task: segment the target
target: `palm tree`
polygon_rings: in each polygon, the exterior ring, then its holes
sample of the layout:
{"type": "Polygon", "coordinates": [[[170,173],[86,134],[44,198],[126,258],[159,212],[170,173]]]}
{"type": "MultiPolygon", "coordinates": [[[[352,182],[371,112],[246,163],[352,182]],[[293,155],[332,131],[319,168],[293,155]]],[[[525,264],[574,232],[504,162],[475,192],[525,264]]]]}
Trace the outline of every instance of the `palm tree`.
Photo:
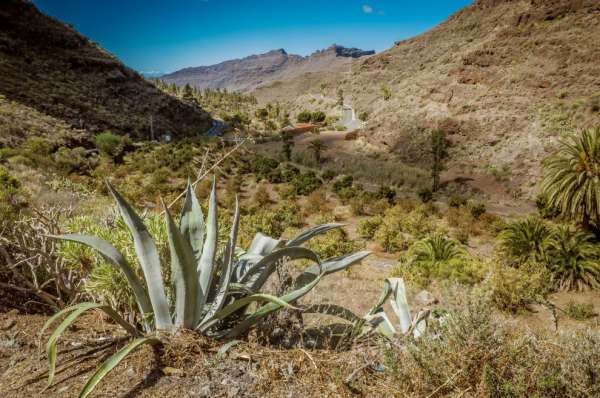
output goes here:
{"type": "Polygon", "coordinates": [[[600,250],[597,244],[593,242],[593,235],[563,225],[558,227],[547,243],[546,254],[548,265],[552,273],[553,279],[560,289],[569,290],[582,290],[587,287],[596,288],[600,286],[600,250]]]}
{"type": "Polygon", "coordinates": [[[464,251],[457,242],[441,234],[435,234],[415,243],[409,250],[409,254],[415,262],[422,262],[435,263],[448,261],[464,256],[464,251]]]}
{"type": "Polygon", "coordinates": [[[548,204],[560,209],[561,213],[582,223],[585,228],[593,227],[600,228],[600,127],[583,131],[579,136],[573,136],[569,139],[561,142],[561,147],[559,151],[545,160],[544,165],[547,172],[542,184],[543,193],[548,197],[548,204]]]}
{"type": "Polygon", "coordinates": [[[321,155],[322,151],[326,150],[327,148],[326,144],[321,140],[317,139],[310,142],[309,147],[313,152],[315,157],[315,160],[319,165],[321,161],[321,155]]]}
{"type": "Polygon", "coordinates": [[[524,261],[531,259],[538,261],[543,261],[545,246],[550,236],[550,230],[539,218],[529,218],[513,222],[507,225],[503,231],[499,235],[500,241],[503,251],[511,257],[524,261]]]}

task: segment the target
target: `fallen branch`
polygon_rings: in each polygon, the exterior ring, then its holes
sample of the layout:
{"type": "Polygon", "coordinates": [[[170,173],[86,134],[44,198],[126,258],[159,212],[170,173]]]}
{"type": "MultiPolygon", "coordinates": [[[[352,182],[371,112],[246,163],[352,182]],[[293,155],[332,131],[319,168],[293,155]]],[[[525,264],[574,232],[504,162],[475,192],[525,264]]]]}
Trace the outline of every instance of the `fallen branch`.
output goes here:
{"type": "MultiPolygon", "coordinates": [[[[244,139],[231,150],[226,154],[219,160],[214,164],[205,172],[200,176],[191,184],[193,188],[204,178],[213,170],[219,166],[223,161],[240,148],[248,139],[244,139]]],[[[180,199],[185,195],[186,191],[184,191],[176,197],[166,208],[169,209],[180,199]]],[[[161,213],[161,215],[164,214],[164,209],[161,213]]]]}

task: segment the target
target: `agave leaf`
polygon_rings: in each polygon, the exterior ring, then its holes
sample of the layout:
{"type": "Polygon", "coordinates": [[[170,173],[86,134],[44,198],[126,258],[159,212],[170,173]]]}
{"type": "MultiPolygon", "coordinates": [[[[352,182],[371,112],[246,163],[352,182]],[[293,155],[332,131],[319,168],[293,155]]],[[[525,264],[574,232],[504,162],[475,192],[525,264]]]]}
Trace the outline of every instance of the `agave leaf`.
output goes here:
{"type": "Polygon", "coordinates": [[[318,235],[326,232],[330,230],[340,228],[344,226],[344,224],[334,223],[330,223],[328,224],[324,224],[316,226],[304,231],[294,238],[287,242],[286,247],[298,246],[318,235]]]}
{"type": "Polygon", "coordinates": [[[410,315],[410,311],[406,296],[406,291],[404,282],[402,278],[388,278],[390,284],[393,292],[393,297],[391,301],[391,306],[399,320],[400,324],[400,333],[406,333],[411,327],[412,323],[412,319],[410,315]]]}
{"type": "Polygon", "coordinates": [[[134,340],[129,343],[124,347],[114,354],[101,365],[86,383],[80,393],[79,398],[84,398],[88,396],[102,379],[113,369],[120,364],[121,361],[130,353],[138,347],[144,344],[156,344],[160,343],[160,340],[154,337],[142,337],[134,340]]]}
{"type": "Polygon", "coordinates": [[[50,235],[51,238],[80,243],[90,247],[99,252],[106,260],[120,268],[126,277],[135,296],[142,318],[146,319],[147,315],[152,313],[152,306],[145,287],[135,272],[121,253],[109,242],[94,236],[75,234],[66,234],[64,235],[50,235]]]}
{"type": "Polygon", "coordinates": [[[138,331],[131,325],[127,322],[111,308],[105,305],[96,303],[91,303],[87,302],[78,304],[67,308],[61,311],[47,321],[42,330],[42,332],[52,323],[64,314],[69,313],[54,331],[49,338],[46,347],[49,364],[48,381],[48,385],[51,385],[54,378],[56,365],[57,351],[57,344],[58,340],[65,330],[75,322],[80,315],[89,310],[94,309],[99,309],[105,312],[132,335],[137,335],[138,331]]]}
{"type": "Polygon", "coordinates": [[[312,280],[322,273],[325,275],[329,274],[348,268],[371,254],[371,251],[361,251],[354,253],[345,255],[329,259],[319,265],[318,264],[308,267],[303,273],[298,276],[294,282],[295,286],[300,286],[305,284],[312,280]]]}
{"type": "Polygon", "coordinates": [[[250,268],[242,278],[240,282],[248,285],[252,291],[258,291],[263,285],[274,271],[281,260],[286,260],[307,259],[319,263],[320,261],[316,253],[309,249],[301,247],[286,247],[281,249],[277,250],[266,256],[250,268]]]}
{"type": "Polygon", "coordinates": [[[194,192],[190,181],[188,181],[184,205],[183,206],[180,222],[180,229],[183,236],[189,243],[193,251],[196,264],[200,261],[204,240],[205,230],[204,217],[202,209],[198,200],[194,192]]]}
{"type": "Polygon", "coordinates": [[[155,318],[155,324],[157,329],[169,329],[173,326],[169,310],[169,304],[167,299],[161,274],[159,255],[155,244],[151,236],[143,222],[133,209],[117,191],[107,182],[108,189],[116,200],[122,216],[132,235],[136,253],[144,274],[148,288],[149,297],[151,302],[155,318]]]}
{"type": "Polygon", "coordinates": [[[199,306],[201,311],[204,306],[208,297],[214,270],[216,252],[217,250],[218,228],[217,208],[216,185],[216,181],[213,176],[213,182],[209,200],[208,216],[206,226],[206,236],[200,260],[197,267],[197,272],[199,283],[199,306]]]}
{"type": "Polygon", "coordinates": [[[333,304],[312,304],[314,305],[300,306],[300,310],[304,313],[314,313],[330,315],[346,320],[353,323],[361,320],[362,319],[351,311],[341,306],[333,304]]]}
{"type": "MultiPolygon", "coordinates": [[[[262,306],[255,312],[247,318],[238,324],[228,332],[227,336],[233,338],[238,336],[246,331],[264,317],[282,308],[281,304],[271,302],[262,306]]],[[[293,303],[311,291],[318,283],[323,275],[320,275],[309,283],[279,298],[286,303],[293,303]]]]}
{"type": "Polygon", "coordinates": [[[393,292],[392,286],[388,278],[384,282],[384,289],[380,297],[376,303],[371,309],[368,313],[367,316],[375,315],[375,314],[380,312],[381,311],[384,304],[393,292]]]}
{"type": "Polygon", "coordinates": [[[221,309],[227,295],[231,281],[233,266],[233,262],[239,226],[240,214],[239,202],[237,196],[236,198],[235,209],[233,221],[227,245],[225,249],[223,264],[223,269],[221,273],[217,292],[209,310],[200,324],[202,324],[213,316],[217,311],[221,309]]]}
{"type": "Polygon", "coordinates": [[[267,236],[259,232],[254,236],[254,237],[246,254],[264,256],[269,254],[279,245],[280,241],[267,236]]]}
{"type": "MultiPolygon", "coordinates": [[[[380,312],[376,314],[368,314],[365,318],[369,323],[373,327],[382,335],[390,339],[394,337],[396,333],[396,331],[392,323],[388,317],[384,312],[380,312]]],[[[372,329],[368,328],[367,332],[372,329]]]]}
{"type": "Polygon", "coordinates": [[[266,301],[277,305],[281,308],[286,308],[296,310],[300,309],[291,305],[287,302],[275,296],[267,294],[253,294],[253,295],[238,299],[233,302],[214,314],[212,318],[203,323],[200,327],[200,331],[204,332],[207,330],[217,322],[223,319],[254,302],[266,301]]]}
{"type": "Polygon", "coordinates": [[[187,240],[183,236],[173,220],[168,208],[163,202],[164,207],[167,231],[171,256],[171,276],[175,286],[175,296],[176,326],[187,328],[193,328],[195,318],[198,282],[196,271],[196,264],[193,251],[187,240]]]}

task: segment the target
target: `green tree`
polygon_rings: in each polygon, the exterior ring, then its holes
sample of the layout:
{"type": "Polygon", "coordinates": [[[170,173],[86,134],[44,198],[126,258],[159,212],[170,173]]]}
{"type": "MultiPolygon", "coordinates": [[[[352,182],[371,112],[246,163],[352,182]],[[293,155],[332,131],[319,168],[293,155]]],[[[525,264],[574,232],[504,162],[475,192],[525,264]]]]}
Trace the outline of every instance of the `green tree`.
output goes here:
{"type": "Polygon", "coordinates": [[[189,84],[189,83],[184,86],[184,87],[182,95],[182,99],[187,102],[194,102],[194,93],[192,88],[189,84]]]}
{"type": "Polygon", "coordinates": [[[344,93],[342,88],[339,88],[337,92],[337,105],[339,106],[343,106],[344,104],[344,93]]]}
{"type": "Polygon", "coordinates": [[[292,150],[294,146],[294,141],[293,134],[288,132],[283,132],[282,135],[282,140],[283,144],[282,147],[285,158],[287,161],[291,161],[292,150]]]}
{"type": "Polygon", "coordinates": [[[325,143],[321,140],[317,139],[310,142],[309,147],[313,152],[315,159],[315,160],[319,165],[321,162],[321,155],[323,151],[327,149],[327,147],[325,143]]]}
{"type": "Polygon", "coordinates": [[[440,180],[440,174],[445,168],[444,160],[448,157],[448,147],[446,138],[445,133],[441,130],[437,129],[432,132],[431,141],[431,149],[433,158],[431,174],[433,179],[432,190],[433,192],[437,192],[439,190],[440,180]]]}
{"type": "Polygon", "coordinates": [[[579,222],[586,228],[594,228],[597,233],[600,226],[600,126],[596,128],[582,131],[580,135],[574,135],[565,140],[561,141],[559,151],[544,161],[544,166],[546,174],[542,184],[542,190],[547,200],[547,205],[557,208],[562,214],[579,222]]]}

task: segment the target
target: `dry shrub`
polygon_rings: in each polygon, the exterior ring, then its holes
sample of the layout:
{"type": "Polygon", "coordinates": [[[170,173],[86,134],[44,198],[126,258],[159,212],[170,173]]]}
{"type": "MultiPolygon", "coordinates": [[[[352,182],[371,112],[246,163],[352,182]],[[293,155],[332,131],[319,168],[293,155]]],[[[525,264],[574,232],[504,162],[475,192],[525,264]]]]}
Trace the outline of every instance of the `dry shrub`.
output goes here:
{"type": "Polygon", "coordinates": [[[597,365],[600,358],[600,335],[599,331],[589,330],[562,334],[557,337],[512,334],[509,326],[493,317],[490,303],[475,296],[472,302],[459,309],[451,311],[442,323],[430,323],[430,333],[418,340],[407,340],[405,345],[397,345],[386,353],[386,365],[395,381],[393,385],[401,396],[470,396],[495,397],[591,397],[600,395],[600,369],[597,365]]]}
{"type": "Polygon", "coordinates": [[[304,208],[305,211],[308,215],[318,213],[327,213],[331,211],[330,205],[327,201],[326,192],[321,189],[311,192],[306,198],[306,202],[304,208]]]}
{"type": "Polygon", "coordinates": [[[0,307],[4,306],[17,308],[29,312],[45,312],[59,309],[71,303],[77,294],[83,270],[79,270],[68,266],[58,252],[57,242],[46,235],[60,233],[59,221],[61,216],[70,211],[60,208],[44,208],[40,210],[33,209],[32,215],[23,216],[16,221],[5,225],[0,234],[0,307]]]}
{"type": "Polygon", "coordinates": [[[480,287],[489,297],[493,305],[500,310],[516,313],[528,309],[531,304],[542,302],[551,291],[551,280],[550,275],[547,269],[544,265],[535,263],[527,263],[518,268],[509,267],[499,263],[490,263],[489,271],[487,276],[480,287]]]}

